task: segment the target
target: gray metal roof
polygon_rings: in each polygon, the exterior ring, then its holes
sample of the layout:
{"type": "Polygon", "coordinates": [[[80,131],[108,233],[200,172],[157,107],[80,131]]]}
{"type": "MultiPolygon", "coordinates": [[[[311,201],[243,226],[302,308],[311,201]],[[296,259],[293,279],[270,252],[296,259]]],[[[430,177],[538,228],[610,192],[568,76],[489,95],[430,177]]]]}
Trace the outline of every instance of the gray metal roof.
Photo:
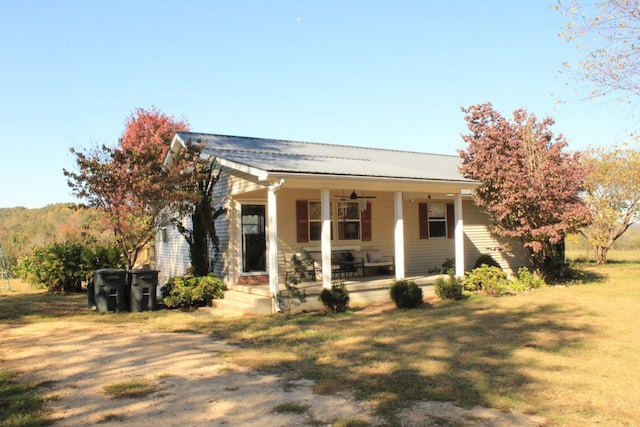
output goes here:
{"type": "Polygon", "coordinates": [[[474,181],[463,178],[457,169],[461,159],[457,156],[452,156],[395,150],[280,140],[185,132],[181,132],[176,135],[184,142],[189,140],[193,142],[200,141],[206,145],[203,153],[238,164],[275,174],[282,173],[336,175],[426,180],[470,182],[474,181]]]}

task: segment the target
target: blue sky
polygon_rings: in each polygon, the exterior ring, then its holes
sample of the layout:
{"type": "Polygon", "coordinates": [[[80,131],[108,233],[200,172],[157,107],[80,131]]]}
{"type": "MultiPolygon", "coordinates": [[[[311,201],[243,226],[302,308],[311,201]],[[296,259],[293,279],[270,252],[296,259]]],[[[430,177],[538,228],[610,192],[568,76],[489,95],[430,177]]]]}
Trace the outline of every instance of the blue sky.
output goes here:
{"type": "Polygon", "coordinates": [[[491,101],[506,117],[521,106],[541,117],[549,115],[556,119],[555,132],[565,134],[573,150],[623,141],[635,122],[624,106],[611,102],[580,101],[576,81],[561,73],[563,61],[575,61],[575,48],[558,37],[565,18],[550,9],[554,0],[437,2],[424,0],[408,1],[147,1],[43,1],[27,0],[1,3],[3,24],[0,28],[0,126],[3,136],[0,170],[0,207],[40,207],[51,203],[77,201],[69,192],[62,170],[75,167],[69,147],[82,149],[105,143],[113,146],[124,129],[124,121],[136,108],[156,106],[165,113],[189,120],[192,131],[455,154],[463,145],[459,135],[467,130],[460,107],[491,101]]]}

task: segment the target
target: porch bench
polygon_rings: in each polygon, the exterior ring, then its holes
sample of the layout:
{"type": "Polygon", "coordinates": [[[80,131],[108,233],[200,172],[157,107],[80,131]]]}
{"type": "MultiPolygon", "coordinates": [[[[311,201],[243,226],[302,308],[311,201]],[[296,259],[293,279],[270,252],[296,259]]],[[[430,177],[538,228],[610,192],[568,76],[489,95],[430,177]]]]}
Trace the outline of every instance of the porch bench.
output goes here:
{"type": "Polygon", "coordinates": [[[380,272],[383,268],[387,268],[394,272],[395,272],[395,261],[393,256],[385,255],[381,254],[380,250],[374,249],[367,249],[369,250],[351,251],[356,268],[356,270],[362,270],[362,278],[364,278],[366,269],[376,268],[380,272]]]}

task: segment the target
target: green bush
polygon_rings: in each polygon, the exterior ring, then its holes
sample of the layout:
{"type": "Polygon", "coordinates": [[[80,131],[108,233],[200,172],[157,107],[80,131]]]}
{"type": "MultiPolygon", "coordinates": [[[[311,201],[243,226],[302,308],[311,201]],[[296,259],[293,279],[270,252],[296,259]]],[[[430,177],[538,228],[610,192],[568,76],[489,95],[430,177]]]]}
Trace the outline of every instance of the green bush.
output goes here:
{"type": "Polygon", "coordinates": [[[91,274],[96,270],[104,268],[111,268],[126,269],[126,259],[123,254],[121,249],[117,246],[113,245],[96,245],[85,250],[85,262],[87,271],[91,274]]]}
{"type": "Polygon", "coordinates": [[[482,266],[483,264],[486,265],[500,268],[499,264],[491,255],[487,254],[481,254],[477,259],[474,264],[474,269],[482,266]]]}
{"type": "Polygon", "coordinates": [[[531,272],[527,267],[520,267],[518,270],[518,275],[516,279],[512,281],[511,285],[513,290],[521,291],[525,291],[538,288],[545,287],[546,283],[543,278],[536,274],[531,272]]]}
{"type": "Polygon", "coordinates": [[[81,290],[82,282],[90,276],[93,270],[106,267],[119,268],[124,268],[124,259],[119,249],[114,246],[89,246],[78,242],[69,241],[62,243],[57,243],[42,247],[34,247],[30,253],[19,260],[14,270],[15,275],[33,286],[46,288],[52,292],[76,292],[81,290]]]}
{"type": "Polygon", "coordinates": [[[344,312],[348,310],[350,298],[347,290],[345,284],[341,282],[342,283],[333,283],[330,289],[323,289],[320,294],[318,299],[320,300],[327,311],[334,313],[344,312]]]}
{"type": "Polygon", "coordinates": [[[390,295],[397,308],[414,308],[423,304],[423,290],[413,281],[403,280],[394,281],[391,285],[390,290],[390,295]]]}
{"type": "Polygon", "coordinates": [[[468,272],[464,280],[464,289],[474,292],[481,292],[490,296],[497,296],[502,295],[509,290],[509,282],[504,272],[498,267],[497,267],[484,264],[479,267],[474,269],[470,272],[468,272]]]}
{"type": "Polygon", "coordinates": [[[441,268],[441,273],[443,274],[447,274],[449,273],[451,269],[455,269],[455,260],[451,258],[448,258],[442,263],[441,268]]]}
{"type": "Polygon", "coordinates": [[[440,277],[435,281],[434,286],[435,292],[437,296],[441,299],[459,300],[463,298],[463,281],[455,276],[453,270],[449,270],[449,277],[445,278],[444,277],[440,277]]]}
{"type": "Polygon", "coordinates": [[[216,276],[212,273],[208,274],[210,275],[197,277],[173,277],[161,288],[161,292],[165,306],[169,308],[178,308],[187,309],[193,307],[200,307],[209,305],[212,299],[219,299],[224,298],[224,292],[227,288],[225,284],[216,276]]]}

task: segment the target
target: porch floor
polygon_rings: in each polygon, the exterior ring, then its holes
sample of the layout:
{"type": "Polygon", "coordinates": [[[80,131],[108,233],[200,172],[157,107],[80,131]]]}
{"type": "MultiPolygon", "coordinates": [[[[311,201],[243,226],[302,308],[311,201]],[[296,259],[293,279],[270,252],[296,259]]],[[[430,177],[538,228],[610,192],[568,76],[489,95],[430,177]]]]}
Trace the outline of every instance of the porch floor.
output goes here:
{"type": "MultiPolygon", "coordinates": [[[[211,311],[221,314],[251,315],[260,314],[271,314],[273,310],[273,300],[270,294],[268,284],[233,284],[225,294],[225,299],[212,301],[215,308],[211,311]]],[[[363,278],[335,278],[332,282],[343,282],[349,293],[351,307],[358,307],[371,303],[390,302],[389,287],[395,277],[390,275],[377,275],[363,278]]],[[[314,281],[308,278],[297,285],[300,290],[306,292],[306,302],[297,305],[293,308],[294,312],[323,310],[323,305],[317,298],[322,290],[322,284],[321,280],[314,281]]],[[[413,281],[422,288],[425,298],[434,295],[433,283],[440,275],[420,275],[406,276],[406,280],[413,281]]],[[[278,288],[282,291],[286,290],[285,283],[281,283],[278,288]]]]}

